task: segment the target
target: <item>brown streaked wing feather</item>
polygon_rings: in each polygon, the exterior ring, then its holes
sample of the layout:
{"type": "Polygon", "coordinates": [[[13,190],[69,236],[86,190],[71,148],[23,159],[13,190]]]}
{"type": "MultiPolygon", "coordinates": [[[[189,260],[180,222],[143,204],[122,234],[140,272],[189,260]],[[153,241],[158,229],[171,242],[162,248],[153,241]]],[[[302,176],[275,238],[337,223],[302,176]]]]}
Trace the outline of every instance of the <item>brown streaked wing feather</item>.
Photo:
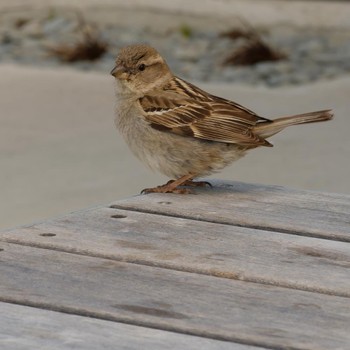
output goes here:
{"type": "Polygon", "coordinates": [[[207,120],[206,118],[205,123],[197,123],[190,126],[193,131],[195,137],[203,139],[221,142],[230,143],[234,143],[242,145],[252,145],[256,146],[261,145],[270,145],[267,141],[254,134],[249,128],[245,128],[243,132],[241,127],[233,125],[232,123],[227,123],[224,121],[218,121],[214,119],[207,120]]]}
{"type": "Polygon", "coordinates": [[[199,104],[194,104],[189,100],[184,98],[176,99],[172,98],[168,99],[164,96],[161,97],[157,96],[148,96],[150,95],[142,97],[139,101],[145,113],[145,119],[151,123],[161,125],[171,129],[184,126],[188,126],[196,122],[201,119],[203,119],[210,114],[210,110],[205,105],[199,104]]]}
{"type": "Polygon", "coordinates": [[[213,103],[220,105],[227,110],[232,114],[241,113],[243,117],[252,121],[256,122],[260,120],[263,121],[270,121],[269,119],[262,117],[258,116],[255,112],[235,102],[208,93],[194,85],[188,82],[176,77],[170,82],[168,89],[170,90],[172,89],[179,93],[183,94],[189,97],[203,101],[213,103]]]}
{"type": "Polygon", "coordinates": [[[258,116],[254,113],[230,101],[210,95],[196,87],[175,77],[166,88],[159,95],[149,95],[145,96],[139,100],[141,106],[144,111],[145,119],[156,129],[170,132],[185,136],[189,136],[199,138],[205,140],[254,146],[263,145],[270,146],[269,142],[253,133],[252,129],[260,119],[265,119],[258,116]]]}

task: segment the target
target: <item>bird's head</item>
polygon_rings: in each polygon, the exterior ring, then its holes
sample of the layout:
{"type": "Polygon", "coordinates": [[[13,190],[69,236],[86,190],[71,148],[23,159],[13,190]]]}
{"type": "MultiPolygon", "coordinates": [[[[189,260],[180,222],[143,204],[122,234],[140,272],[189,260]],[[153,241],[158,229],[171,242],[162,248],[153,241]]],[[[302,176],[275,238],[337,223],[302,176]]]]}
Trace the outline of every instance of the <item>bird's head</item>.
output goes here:
{"type": "Polygon", "coordinates": [[[166,62],[154,48],[143,44],[127,46],[121,49],[116,60],[116,64],[111,73],[119,82],[133,92],[139,94],[144,94],[154,89],[159,88],[165,84],[171,79],[172,75],[166,62]]]}

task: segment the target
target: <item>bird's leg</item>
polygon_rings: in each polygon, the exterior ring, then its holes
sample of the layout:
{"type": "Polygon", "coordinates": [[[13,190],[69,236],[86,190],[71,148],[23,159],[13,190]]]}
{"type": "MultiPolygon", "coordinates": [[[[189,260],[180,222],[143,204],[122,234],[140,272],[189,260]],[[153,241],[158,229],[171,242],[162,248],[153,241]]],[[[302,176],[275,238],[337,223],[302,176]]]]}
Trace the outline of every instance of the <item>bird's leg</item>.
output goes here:
{"type": "Polygon", "coordinates": [[[142,190],[141,194],[154,193],[168,193],[183,194],[187,194],[192,193],[192,191],[188,189],[184,188],[178,188],[179,186],[183,186],[187,183],[185,182],[189,182],[193,183],[194,182],[190,180],[195,176],[193,174],[189,174],[183,176],[178,179],[169,181],[165,184],[154,188],[149,188],[142,190]]]}

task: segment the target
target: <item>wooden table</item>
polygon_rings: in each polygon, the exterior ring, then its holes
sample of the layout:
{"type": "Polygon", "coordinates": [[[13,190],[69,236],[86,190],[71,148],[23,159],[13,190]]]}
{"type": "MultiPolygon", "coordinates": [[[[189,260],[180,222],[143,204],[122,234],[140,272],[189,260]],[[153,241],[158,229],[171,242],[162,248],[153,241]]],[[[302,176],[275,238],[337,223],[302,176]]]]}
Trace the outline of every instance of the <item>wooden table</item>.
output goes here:
{"type": "Polygon", "coordinates": [[[196,195],[157,194],[138,196],[103,206],[88,209],[56,219],[2,232],[0,239],[0,349],[235,349],[239,350],[280,349],[350,349],[350,196],[296,190],[273,186],[256,185],[234,182],[215,182],[214,187],[198,190],[196,195]]]}

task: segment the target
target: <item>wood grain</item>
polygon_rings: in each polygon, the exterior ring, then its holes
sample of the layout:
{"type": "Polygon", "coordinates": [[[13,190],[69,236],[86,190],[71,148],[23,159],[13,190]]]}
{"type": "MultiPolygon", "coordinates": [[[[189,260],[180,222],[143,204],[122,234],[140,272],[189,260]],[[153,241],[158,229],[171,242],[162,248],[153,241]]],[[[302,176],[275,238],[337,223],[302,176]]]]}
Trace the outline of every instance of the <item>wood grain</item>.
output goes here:
{"type": "Polygon", "coordinates": [[[197,195],[188,196],[168,194],[155,194],[138,196],[116,202],[111,205],[117,208],[195,219],[209,222],[213,222],[289,233],[300,235],[350,242],[350,195],[345,195],[314,192],[310,191],[289,189],[284,187],[248,184],[247,183],[212,180],[208,180],[213,184],[213,188],[196,189],[197,195]]]}
{"type": "Polygon", "coordinates": [[[281,286],[298,289],[350,297],[350,245],[342,242],[292,235],[281,233],[198,221],[102,207],[69,215],[62,218],[23,228],[0,233],[0,240],[51,249],[147,265],[241,280],[281,286]]]}
{"type": "Polygon", "coordinates": [[[210,338],[279,349],[346,349],[350,341],[350,300],[346,298],[239,281],[114,261],[105,259],[58,252],[50,250],[5,243],[0,243],[0,260],[0,299],[4,301],[75,314],[160,329],[210,338]]]}
{"type": "Polygon", "coordinates": [[[226,342],[154,329],[91,318],[67,314],[24,306],[0,302],[0,342],[2,350],[26,350],[30,349],[41,350],[65,350],[69,349],[84,350],[108,349],[129,350],[164,350],[183,349],[196,350],[200,349],[207,350],[260,350],[264,349],[230,342],[226,342]]]}

